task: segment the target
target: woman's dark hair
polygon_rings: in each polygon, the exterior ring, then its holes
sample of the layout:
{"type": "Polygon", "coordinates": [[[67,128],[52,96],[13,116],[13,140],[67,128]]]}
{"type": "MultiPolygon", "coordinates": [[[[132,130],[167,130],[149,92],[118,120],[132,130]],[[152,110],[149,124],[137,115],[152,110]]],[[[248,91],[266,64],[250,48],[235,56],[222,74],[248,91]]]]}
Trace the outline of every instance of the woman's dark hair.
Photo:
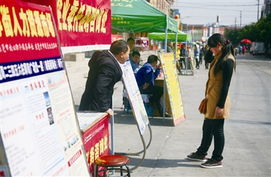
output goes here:
{"type": "Polygon", "coordinates": [[[210,49],[206,51],[204,56],[204,60],[208,63],[211,63],[212,62],[214,58],[213,54],[210,50],[210,49]]]}
{"type": "Polygon", "coordinates": [[[156,55],[150,55],[148,58],[147,63],[151,63],[150,64],[154,62],[158,62],[159,59],[158,58],[156,55]]]}
{"type": "MultiPolygon", "coordinates": [[[[218,61],[215,66],[214,73],[215,74],[216,74],[220,71],[222,66],[223,60],[228,54],[232,54],[234,57],[234,50],[232,45],[229,40],[226,40],[223,35],[222,35],[219,33],[214,33],[208,40],[208,41],[207,45],[211,48],[217,47],[218,44],[221,44],[222,46],[222,52],[220,58],[219,57],[218,61]]],[[[235,69],[235,64],[234,67],[235,69]]]]}
{"type": "Polygon", "coordinates": [[[126,41],[122,40],[116,40],[118,41],[114,41],[111,45],[110,48],[110,52],[114,54],[115,55],[117,55],[121,53],[122,52],[126,53],[128,50],[128,45],[126,41]]]}

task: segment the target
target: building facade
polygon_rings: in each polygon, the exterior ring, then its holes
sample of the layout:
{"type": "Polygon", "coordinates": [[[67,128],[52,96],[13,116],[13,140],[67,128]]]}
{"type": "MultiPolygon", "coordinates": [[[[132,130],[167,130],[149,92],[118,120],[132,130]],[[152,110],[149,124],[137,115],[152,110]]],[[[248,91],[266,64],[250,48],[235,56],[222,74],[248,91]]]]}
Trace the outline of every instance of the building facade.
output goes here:
{"type": "Polygon", "coordinates": [[[155,7],[160,10],[166,14],[171,14],[171,6],[174,2],[174,0],[146,0],[155,7]]]}
{"type": "Polygon", "coordinates": [[[206,25],[198,24],[182,24],[182,31],[183,31],[191,35],[192,41],[200,41],[205,42],[211,35],[215,33],[219,33],[224,34],[226,26],[220,25],[216,24],[218,23],[215,23],[206,25]]]}

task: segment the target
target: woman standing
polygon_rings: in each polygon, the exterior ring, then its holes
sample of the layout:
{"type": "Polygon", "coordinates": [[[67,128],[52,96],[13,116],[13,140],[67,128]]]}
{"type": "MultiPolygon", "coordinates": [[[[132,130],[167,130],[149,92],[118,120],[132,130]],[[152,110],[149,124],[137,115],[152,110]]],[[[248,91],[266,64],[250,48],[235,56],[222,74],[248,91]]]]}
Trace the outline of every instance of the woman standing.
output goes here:
{"type": "Polygon", "coordinates": [[[217,33],[211,36],[208,40],[208,45],[210,49],[214,55],[214,59],[211,63],[208,76],[208,80],[206,84],[205,97],[201,104],[199,108],[200,112],[204,114],[205,118],[203,124],[203,134],[202,138],[201,143],[196,152],[194,152],[187,156],[188,160],[202,161],[201,167],[207,168],[211,168],[222,167],[222,161],[223,157],[222,154],[224,146],[225,139],[224,138],[224,119],[228,117],[229,113],[229,101],[228,92],[233,71],[236,65],[233,48],[229,41],[227,41],[221,34],[217,33]],[[207,152],[212,142],[214,136],[214,148],[211,159],[206,159],[207,152]]]}

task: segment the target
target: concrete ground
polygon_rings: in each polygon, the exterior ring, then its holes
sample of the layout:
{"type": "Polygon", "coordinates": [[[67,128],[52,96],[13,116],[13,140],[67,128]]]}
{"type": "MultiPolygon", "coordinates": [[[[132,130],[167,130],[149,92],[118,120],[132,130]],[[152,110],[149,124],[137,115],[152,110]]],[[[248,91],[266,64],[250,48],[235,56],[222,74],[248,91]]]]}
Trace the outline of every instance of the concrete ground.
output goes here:
{"type": "MultiPolygon", "coordinates": [[[[237,62],[237,69],[233,77],[230,90],[230,94],[232,99],[232,105],[231,118],[225,122],[225,136],[226,140],[224,152],[223,168],[211,169],[202,169],[199,162],[193,162],[186,160],[186,156],[197,149],[201,139],[201,130],[203,118],[197,110],[199,103],[204,96],[204,92],[208,71],[204,69],[202,64],[200,69],[195,71],[194,76],[179,76],[186,119],[177,126],[173,127],[169,118],[154,118],[150,119],[150,123],[152,131],[152,141],[150,146],[146,152],[145,158],[138,168],[132,172],[132,176],[139,177],[156,176],[161,177],[168,176],[177,177],[181,176],[188,177],[196,176],[207,177],[234,177],[266,177],[271,175],[271,153],[270,149],[271,145],[270,113],[271,103],[271,74],[270,70],[271,66],[271,60],[259,57],[256,58],[249,55],[239,56],[237,62]]],[[[115,122],[114,126],[115,128],[114,140],[116,152],[132,153],[142,150],[142,145],[138,131],[132,113],[127,113],[122,110],[122,83],[116,83],[114,96],[115,122]]],[[[67,70],[74,98],[75,106],[79,104],[80,98],[83,91],[88,70],[87,64],[88,60],[84,59],[74,62],[66,62],[67,70]]],[[[130,156],[131,161],[129,165],[131,169],[140,162],[142,156],[130,156]]],[[[146,131],[143,138],[148,142],[150,133],[146,131]]],[[[211,146],[208,155],[210,156],[214,146],[211,146]]]]}

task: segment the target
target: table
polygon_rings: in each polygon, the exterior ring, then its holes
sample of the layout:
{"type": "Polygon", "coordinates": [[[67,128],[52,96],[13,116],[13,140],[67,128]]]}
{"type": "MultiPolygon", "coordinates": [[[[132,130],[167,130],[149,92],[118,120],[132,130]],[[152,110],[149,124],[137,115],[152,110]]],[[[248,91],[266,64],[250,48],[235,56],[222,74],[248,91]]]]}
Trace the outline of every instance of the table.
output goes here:
{"type": "MultiPolygon", "coordinates": [[[[165,87],[163,96],[165,96],[165,105],[166,109],[165,109],[167,114],[171,115],[172,113],[170,104],[169,95],[166,87],[165,87]]],[[[164,81],[165,83],[164,76],[162,75],[158,77],[157,77],[155,81],[155,85],[162,87],[164,87],[164,81]]],[[[158,111],[156,109],[154,112],[154,116],[158,115],[158,111]]],[[[163,97],[162,96],[161,100],[162,98],[164,103],[164,99],[163,97]]]]}

